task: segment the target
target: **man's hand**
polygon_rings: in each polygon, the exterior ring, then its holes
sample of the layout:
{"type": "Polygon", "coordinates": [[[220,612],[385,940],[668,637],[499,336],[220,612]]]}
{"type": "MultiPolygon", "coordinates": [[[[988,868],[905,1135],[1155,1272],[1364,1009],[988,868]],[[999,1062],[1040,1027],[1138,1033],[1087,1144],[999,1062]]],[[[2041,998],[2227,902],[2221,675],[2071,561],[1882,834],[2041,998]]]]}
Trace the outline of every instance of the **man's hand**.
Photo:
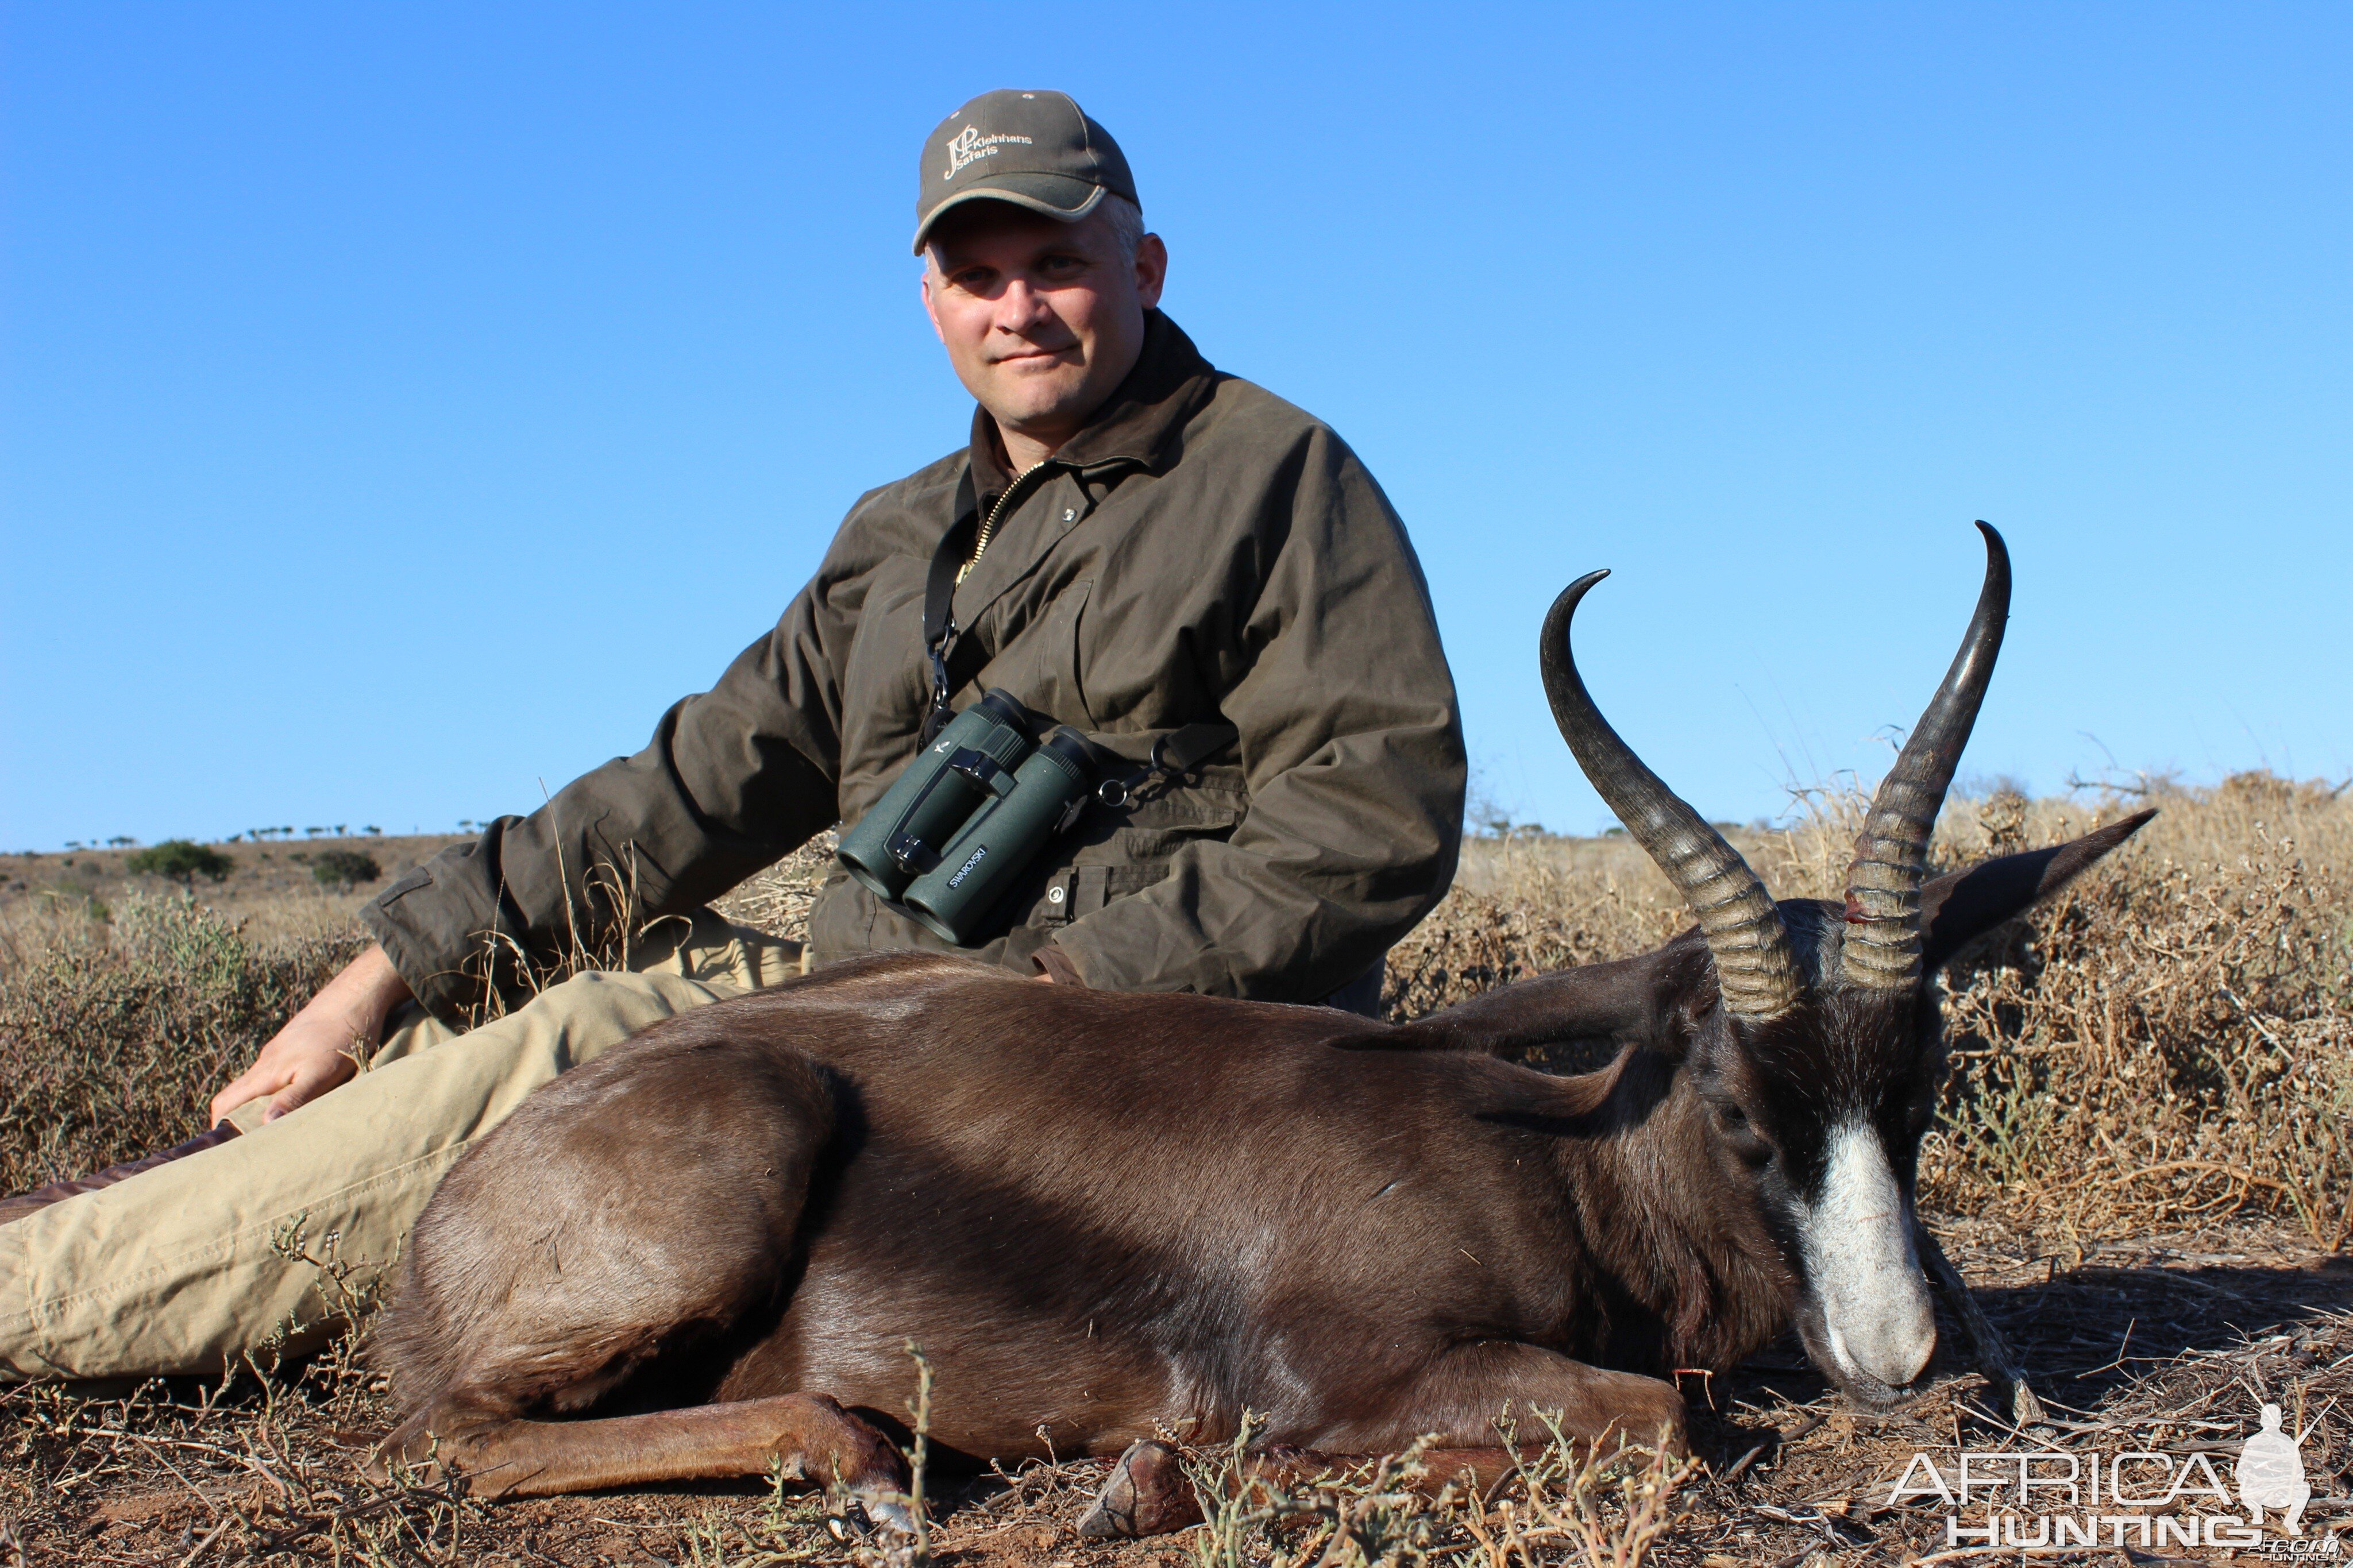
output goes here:
{"type": "Polygon", "coordinates": [[[372,945],[331,980],[261,1050],[252,1067],[212,1098],[210,1118],[216,1125],[238,1108],[265,1094],[274,1097],[264,1120],[272,1121],[354,1076],[358,1064],[354,1054],[374,1048],[391,1009],[412,995],[380,947],[372,945]]]}
{"type": "Polygon", "coordinates": [[[1032,953],[1032,962],[1038,972],[1033,978],[1039,981],[1084,988],[1085,983],[1066,953],[1050,942],[1032,953]]]}

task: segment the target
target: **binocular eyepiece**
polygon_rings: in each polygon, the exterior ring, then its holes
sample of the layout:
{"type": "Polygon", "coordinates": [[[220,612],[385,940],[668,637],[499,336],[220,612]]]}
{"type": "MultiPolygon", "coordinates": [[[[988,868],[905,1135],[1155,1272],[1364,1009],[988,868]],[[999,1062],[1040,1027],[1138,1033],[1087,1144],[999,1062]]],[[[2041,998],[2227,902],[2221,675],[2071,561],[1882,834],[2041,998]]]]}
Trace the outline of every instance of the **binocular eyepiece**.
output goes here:
{"type": "Polygon", "coordinates": [[[961,946],[1040,849],[1059,833],[1094,782],[1094,749],[1079,732],[1062,726],[1039,743],[1032,738],[1027,710],[1006,691],[994,689],[956,715],[904,770],[872,809],[843,837],[837,854],[846,869],[863,885],[949,942],[961,946]]]}

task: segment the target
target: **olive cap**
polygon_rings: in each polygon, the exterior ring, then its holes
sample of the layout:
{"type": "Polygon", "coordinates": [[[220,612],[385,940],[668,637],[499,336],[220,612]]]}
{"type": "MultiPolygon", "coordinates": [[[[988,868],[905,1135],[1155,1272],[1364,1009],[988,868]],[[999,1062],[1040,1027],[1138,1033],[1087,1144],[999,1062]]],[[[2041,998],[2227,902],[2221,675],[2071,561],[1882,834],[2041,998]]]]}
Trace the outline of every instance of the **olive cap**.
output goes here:
{"type": "Polygon", "coordinates": [[[1066,223],[1078,221],[1092,212],[1107,191],[1138,205],[1132,174],[1117,142],[1065,93],[1049,90],[998,89],[974,99],[942,121],[926,139],[922,159],[913,251],[920,256],[933,226],[945,211],[977,198],[1005,201],[1066,223]]]}

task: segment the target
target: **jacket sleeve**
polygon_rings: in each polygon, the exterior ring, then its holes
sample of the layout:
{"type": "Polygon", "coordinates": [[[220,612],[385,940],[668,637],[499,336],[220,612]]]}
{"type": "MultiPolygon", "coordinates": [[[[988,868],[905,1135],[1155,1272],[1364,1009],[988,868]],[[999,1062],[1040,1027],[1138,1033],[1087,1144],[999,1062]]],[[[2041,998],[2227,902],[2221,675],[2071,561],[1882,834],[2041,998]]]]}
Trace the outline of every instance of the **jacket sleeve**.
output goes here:
{"type": "Polygon", "coordinates": [[[1456,698],[1421,572],[1399,521],[1371,476],[1335,434],[1318,426],[1302,440],[1287,517],[1268,518],[1257,536],[1273,542],[1240,639],[1246,662],[1221,699],[1223,716],[1237,727],[1250,799],[1244,817],[1227,841],[1198,841],[1178,851],[1167,878],[1072,922],[1053,939],[1089,985],[1123,990],[1177,990],[1286,1000],[1316,1000],[1360,976],[1434,906],[1451,881],[1459,851],[1467,768],[1456,698]]]}
{"type": "Polygon", "coordinates": [[[846,547],[847,527],[815,579],[797,596],[775,628],[738,656],[710,691],[682,700],[663,715],[645,749],[585,773],[529,816],[500,817],[472,843],[454,846],[396,883],[362,912],[396,969],[430,1013],[459,1024],[495,989],[511,1005],[530,989],[522,961],[542,968],[578,943],[609,945],[624,907],[638,922],[697,908],[835,822],[840,747],[839,671],[866,582],[846,547]]]}

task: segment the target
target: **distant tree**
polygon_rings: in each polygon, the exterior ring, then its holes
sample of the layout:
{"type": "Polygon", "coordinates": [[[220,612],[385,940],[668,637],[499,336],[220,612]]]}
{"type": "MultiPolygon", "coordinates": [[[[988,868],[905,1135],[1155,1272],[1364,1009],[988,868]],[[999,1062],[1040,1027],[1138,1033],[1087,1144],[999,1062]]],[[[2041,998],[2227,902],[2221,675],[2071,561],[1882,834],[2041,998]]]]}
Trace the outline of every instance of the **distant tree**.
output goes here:
{"type": "Polygon", "coordinates": [[[363,834],[373,837],[380,837],[384,831],[379,826],[369,825],[363,827],[363,834]]]}
{"type": "Polygon", "coordinates": [[[136,847],[139,841],[135,837],[117,835],[105,840],[109,847],[136,847]]]}
{"type": "Polygon", "coordinates": [[[332,848],[319,853],[312,863],[312,876],[322,885],[348,887],[375,881],[381,877],[381,868],[372,856],[356,850],[332,848]]]}
{"type": "Polygon", "coordinates": [[[225,879],[236,867],[233,859],[210,847],[183,839],[170,839],[146,849],[140,850],[129,858],[126,868],[134,874],[155,874],[178,882],[192,891],[194,879],[200,875],[216,883],[225,879]]]}

